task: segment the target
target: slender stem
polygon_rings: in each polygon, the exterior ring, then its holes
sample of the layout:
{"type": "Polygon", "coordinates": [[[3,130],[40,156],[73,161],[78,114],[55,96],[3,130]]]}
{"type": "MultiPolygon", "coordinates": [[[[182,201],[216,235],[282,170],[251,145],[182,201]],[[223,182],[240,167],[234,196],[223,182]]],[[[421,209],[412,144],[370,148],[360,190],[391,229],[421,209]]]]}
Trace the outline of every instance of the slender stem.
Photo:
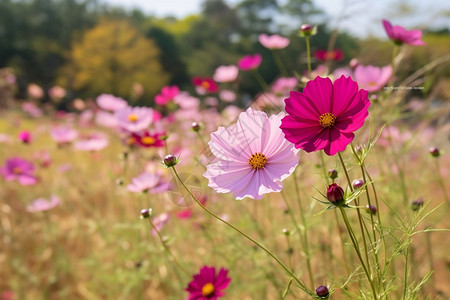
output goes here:
{"type": "Polygon", "coordinates": [[[437,170],[437,175],[439,180],[440,186],[441,186],[444,197],[448,205],[450,203],[449,197],[446,190],[445,184],[442,177],[439,163],[437,159],[436,158],[432,158],[434,159],[437,170]]]}
{"type": "Polygon", "coordinates": [[[208,147],[204,139],[200,133],[200,132],[197,131],[196,133],[200,140],[203,146],[204,151],[206,149],[208,149],[208,147]]]}
{"type": "Polygon", "coordinates": [[[370,285],[373,293],[374,299],[377,299],[377,296],[374,284],[373,283],[371,277],[362,257],[360,252],[358,242],[357,244],[356,238],[352,229],[350,223],[346,214],[343,208],[339,207],[341,213],[348,232],[349,232],[350,237],[358,257],[369,282],[370,285]]]}
{"type": "Polygon", "coordinates": [[[263,78],[259,73],[257,70],[252,70],[252,73],[260,86],[261,86],[262,89],[266,91],[269,90],[269,86],[263,78]]]}
{"type": "Polygon", "coordinates": [[[156,232],[159,239],[165,250],[173,260],[177,267],[184,273],[188,276],[190,276],[190,275],[181,265],[171,251],[167,245],[166,242],[161,235],[151,220],[150,216],[149,218],[147,218],[149,223],[154,231],[156,232]]]}
{"type": "Polygon", "coordinates": [[[338,216],[336,210],[333,210],[334,212],[335,219],[337,226],[336,225],[339,234],[342,253],[343,258],[345,267],[348,275],[349,273],[350,275],[350,269],[349,265],[348,260],[345,254],[344,241],[342,233],[339,226],[338,216]]]}
{"type": "Polygon", "coordinates": [[[328,175],[325,167],[325,163],[323,155],[323,152],[321,151],[319,151],[320,155],[321,165],[323,173],[324,176],[328,186],[329,184],[329,179],[330,179],[328,175]]]}
{"type": "Polygon", "coordinates": [[[431,237],[431,233],[433,232],[429,232],[425,233],[425,234],[427,246],[427,249],[429,264],[430,269],[433,270],[433,273],[432,273],[430,278],[433,292],[434,295],[435,293],[434,274],[434,262],[432,250],[431,237]]]}
{"type": "Polygon", "coordinates": [[[177,179],[178,179],[185,189],[202,209],[210,215],[234,230],[243,236],[264,251],[278,263],[290,277],[294,278],[294,279],[301,289],[308,293],[308,294],[312,294],[312,292],[308,290],[304,283],[297,278],[286,266],[281,260],[277,258],[274,254],[261,244],[245,233],[233,225],[218,216],[203,205],[194,195],[190,190],[184,183],[179,176],[174,166],[172,168],[177,179]]]}
{"type": "Polygon", "coordinates": [[[338,152],[338,156],[340,160],[342,166],[348,183],[348,185],[351,191],[353,192],[353,189],[351,181],[346,168],[344,161],[340,152],[338,152]]]}
{"type": "Polygon", "coordinates": [[[288,76],[288,72],[285,66],[282,61],[278,51],[277,50],[273,50],[272,52],[274,59],[275,62],[280,71],[283,76],[288,76]]]}
{"type": "Polygon", "coordinates": [[[305,36],[307,52],[307,57],[308,73],[308,77],[310,76],[312,72],[311,64],[311,60],[310,43],[310,38],[309,36],[305,36]]]}
{"type": "Polygon", "coordinates": [[[404,275],[404,284],[403,299],[405,300],[407,299],[408,289],[407,290],[408,284],[408,263],[409,251],[409,247],[406,248],[405,258],[404,275]]]}
{"type": "Polygon", "coordinates": [[[294,270],[293,265],[293,248],[292,248],[289,235],[285,235],[287,243],[288,248],[287,251],[289,259],[289,266],[291,270],[294,270]]]}
{"type": "Polygon", "coordinates": [[[302,228],[301,232],[300,232],[303,239],[304,247],[306,258],[308,273],[311,285],[311,288],[314,289],[314,277],[312,272],[311,261],[310,253],[309,248],[307,232],[307,226],[303,208],[301,201],[299,188],[298,186],[298,182],[296,174],[297,168],[293,173],[293,177],[297,200],[303,228],[302,228]]]}

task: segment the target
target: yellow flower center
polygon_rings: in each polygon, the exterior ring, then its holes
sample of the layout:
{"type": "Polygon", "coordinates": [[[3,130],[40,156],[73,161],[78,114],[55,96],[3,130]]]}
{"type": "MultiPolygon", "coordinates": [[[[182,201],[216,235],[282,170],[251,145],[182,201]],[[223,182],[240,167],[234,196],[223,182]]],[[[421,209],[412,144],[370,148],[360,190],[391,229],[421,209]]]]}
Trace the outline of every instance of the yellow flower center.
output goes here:
{"type": "Polygon", "coordinates": [[[128,118],[130,122],[134,122],[138,121],[138,116],[134,114],[130,114],[128,117],[128,118]]]}
{"type": "Polygon", "coordinates": [[[211,86],[209,82],[205,81],[203,81],[202,83],[201,81],[201,86],[206,89],[209,89],[211,86]]]}
{"type": "Polygon", "coordinates": [[[141,142],[146,145],[151,145],[155,143],[156,141],[157,140],[153,137],[149,136],[146,136],[141,138],[141,142]]]}
{"type": "Polygon", "coordinates": [[[251,157],[248,162],[249,162],[249,164],[253,169],[258,170],[264,168],[265,164],[267,163],[267,159],[265,155],[257,152],[255,154],[251,155],[251,157]]]}
{"type": "Polygon", "coordinates": [[[206,283],[202,288],[202,295],[205,296],[209,296],[213,294],[215,290],[214,285],[211,283],[206,283]]]}
{"type": "Polygon", "coordinates": [[[13,173],[16,174],[21,174],[22,172],[22,171],[20,167],[14,167],[13,169],[13,173]]]}
{"type": "Polygon", "coordinates": [[[377,83],[373,81],[370,81],[368,84],[368,86],[373,87],[377,85],[377,83]]]}
{"type": "Polygon", "coordinates": [[[331,113],[325,113],[320,116],[319,121],[320,125],[324,128],[330,128],[334,126],[335,125],[336,117],[331,113]]]}

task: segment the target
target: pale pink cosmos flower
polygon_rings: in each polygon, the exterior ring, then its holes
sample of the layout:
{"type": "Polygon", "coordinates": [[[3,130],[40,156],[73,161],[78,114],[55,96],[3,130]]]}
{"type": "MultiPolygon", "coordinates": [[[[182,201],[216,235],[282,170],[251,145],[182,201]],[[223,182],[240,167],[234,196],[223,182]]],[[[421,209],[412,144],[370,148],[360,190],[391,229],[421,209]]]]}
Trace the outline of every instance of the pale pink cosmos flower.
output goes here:
{"type": "Polygon", "coordinates": [[[36,117],[35,118],[39,117],[43,115],[43,111],[33,103],[31,102],[26,102],[22,103],[22,110],[27,113],[32,117],[36,117]]]}
{"type": "Polygon", "coordinates": [[[279,95],[288,95],[291,90],[296,90],[299,82],[297,78],[295,77],[279,77],[273,84],[271,88],[271,90],[274,94],[279,95]]]}
{"type": "Polygon", "coordinates": [[[355,68],[353,78],[358,84],[361,89],[365,89],[369,92],[374,92],[382,89],[384,85],[388,82],[392,74],[392,66],[388,65],[382,68],[370,65],[367,66],[359,65],[355,68]]]}
{"type": "Polygon", "coordinates": [[[110,128],[115,128],[118,126],[118,122],[114,115],[114,114],[100,110],[96,112],[96,114],[95,121],[98,125],[110,128]]]}
{"type": "Polygon", "coordinates": [[[50,134],[53,140],[57,143],[61,145],[62,144],[68,144],[70,143],[78,137],[78,133],[76,130],[69,127],[63,126],[58,126],[51,129],[50,130],[50,134]]]}
{"type": "Polygon", "coordinates": [[[27,92],[29,96],[30,97],[34,99],[39,99],[43,97],[44,96],[44,92],[42,88],[39,85],[32,83],[27,86],[27,92]]]}
{"type": "Polygon", "coordinates": [[[214,163],[207,165],[207,171],[203,174],[209,181],[208,186],[214,189],[219,193],[232,193],[237,200],[247,197],[260,200],[266,193],[280,192],[282,188],[282,181],[288,177],[295,169],[298,163],[298,153],[293,144],[287,141],[279,127],[285,114],[281,113],[268,117],[266,113],[248,108],[245,112],[241,113],[236,124],[228,127],[221,127],[215,132],[211,133],[211,140],[208,145],[216,159],[214,163]]]}
{"type": "Polygon", "coordinates": [[[239,72],[239,68],[235,65],[231,65],[227,66],[223,65],[218,67],[215,71],[213,78],[215,81],[223,83],[226,82],[231,82],[235,81],[237,77],[239,72]]]}
{"type": "Polygon", "coordinates": [[[145,172],[132,179],[132,182],[127,186],[127,190],[133,192],[139,193],[144,192],[148,192],[154,194],[162,193],[170,189],[170,183],[163,180],[161,174],[157,173],[149,173],[145,172]]]}
{"type": "Polygon", "coordinates": [[[59,205],[61,202],[59,197],[55,195],[50,196],[50,201],[46,199],[42,198],[39,198],[35,200],[29,205],[27,207],[27,211],[30,212],[34,212],[47,211],[59,205]]]}
{"type": "Polygon", "coordinates": [[[49,96],[54,99],[61,99],[65,97],[66,95],[66,90],[63,88],[59,86],[55,86],[51,88],[48,91],[49,96]]]}
{"type": "Polygon", "coordinates": [[[252,70],[258,68],[262,61],[262,56],[259,54],[256,54],[252,55],[247,55],[242,58],[238,61],[238,65],[241,70],[246,71],[252,70]]]}
{"type": "Polygon", "coordinates": [[[167,213],[163,213],[157,216],[152,219],[152,222],[155,227],[156,228],[152,228],[152,235],[156,236],[158,231],[159,232],[160,232],[164,226],[170,219],[170,215],[167,213]]]}
{"type": "Polygon", "coordinates": [[[275,34],[270,36],[266,34],[261,34],[258,39],[261,44],[265,47],[269,49],[282,49],[288,46],[290,42],[291,41],[287,38],[275,34]]]}
{"type": "Polygon", "coordinates": [[[5,143],[10,144],[12,142],[12,138],[9,136],[5,134],[0,133],[0,143],[5,143]]]}
{"type": "Polygon", "coordinates": [[[93,133],[87,137],[76,141],[74,145],[75,149],[83,151],[97,151],[101,150],[109,145],[109,142],[105,135],[101,133],[93,133]]]}
{"type": "Polygon", "coordinates": [[[342,67],[334,70],[332,74],[334,78],[338,78],[342,76],[348,77],[352,76],[352,69],[351,69],[347,67],[342,67]]]}
{"type": "Polygon", "coordinates": [[[32,185],[37,184],[38,180],[34,174],[35,168],[33,163],[19,157],[15,157],[8,159],[3,167],[0,167],[0,172],[7,181],[11,181],[16,180],[22,185],[32,185]]]}
{"type": "Polygon", "coordinates": [[[221,90],[219,94],[219,97],[222,101],[230,103],[235,101],[237,96],[236,93],[230,90],[221,90]]]}
{"type": "Polygon", "coordinates": [[[119,97],[117,97],[111,94],[102,94],[97,97],[96,102],[98,106],[104,110],[113,111],[113,112],[119,110],[120,110],[128,106],[127,101],[119,97]]]}
{"type": "Polygon", "coordinates": [[[422,30],[407,30],[401,26],[396,25],[394,26],[387,20],[383,19],[382,22],[386,32],[391,40],[397,45],[401,45],[404,43],[415,46],[425,45],[425,42],[421,41],[422,35],[422,30]]]}
{"type": "Polygon", "coordinates": [[[115,116],[118,122],[119,127],[124,130],[130,132],[138,132],[148,128],[151,123],[152,123],[153,119],[154,113],[153,109],[145,107],[126,107],[122,109],[115,112],[115,116]]]}

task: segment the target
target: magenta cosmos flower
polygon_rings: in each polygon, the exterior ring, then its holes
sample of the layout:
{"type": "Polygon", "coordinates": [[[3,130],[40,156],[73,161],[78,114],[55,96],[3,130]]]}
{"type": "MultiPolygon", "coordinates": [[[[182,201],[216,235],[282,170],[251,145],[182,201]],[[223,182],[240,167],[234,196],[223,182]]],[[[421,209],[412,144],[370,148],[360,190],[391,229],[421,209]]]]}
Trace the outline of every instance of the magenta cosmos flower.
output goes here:
{"type": "Polygon", "coordinates": [[[156,95],[154,99],[156,104],[161,105],[165,105],[172,101],[179,93],[179,89],[178,86],[174,86],[164,86],[162,89],[160,94],[156,95]]]}
{"type": "Polygon", "coordinates": [[[238,66],[241,70],[246,71],[252,70],[258,68],[262,61],[262,56],[259,54],[256,54],[252,55],[247,55],[242,58],[238,61],[238,66]]]}
{"type": "Polygon", "coordinates": [[[358,65],[355,69],[353,78],[358,82],[359,87],[368,91],[369,92],[374,92],[382,89],[384,85],[388,82],[392,74],[392,67],[389,65],[381,68],[379,67],[368,65],[369,66],[358,65]]]}
{"type": "Polygon", "coordinates": [[[208,185],[219,193],[233,193],[234,197],[238,200],[248,197],[255,199],[261,199],[266,193],[275,192],[280,192],[282,188],[282,181],[288,177],[295,169],[298,163],[298,153],[293,144],[287,141],[279,127],[284,114],[273,115],[269,118],[266,113],[248,108],[246,112],[241,113],[236,124],[228,127],[220,127],[217,131],[212,133],[209,146],[217,161],[207,166],[207,171],[203,174],[209,181],[208,185]]]}
{"type": "Polygon", "coordinates": [[[127,101],[121,98],[115,96],[111,94],[102,94],[97,97],[96,101],[98,106],[104,110],[113,111],[113,112],[124,108],[128,106],[127,101]]]}
{"type": "Polygon", "coordinates": [[[228,286],[231,280],[231,279],[227,277],[229,271],[221,267],[217,275],[214,267],[205,266],[200,269],[200,273],[193,276],[193,280],[189,283],[187,288],[185,290],[189,293],[188,300],[215,300],[225,295],[224,291],[228,286]]]}
{"type": "Polygon", "coordinates": [[[218,92],[219,88],[215,81],[211,78],[207,77],[199,77],[197,76],[193,78],[192,82],[196,88],[198,93],[200,94],[204,94],[208,92],[210,93],[214,93],[218,92]]]}
{"type": "Polygon", "coordinates": [[[233,82],[237,77],[239,72],[239,68],[235,65],[231,65],[227,66],[223,65],[224,66],[219,66],[215,71],[213,78],[215,81],[220,82],[233,82]]]}
{"type": "Polygon", "coordinates": [[[283,37],[279,35],[272,35],[270,36],[266,34],[261,34],[258,39],[261,44],[265,47],[269,49],[282,49],[288,46],[290,42],[291,41],[287,38],[283,37]]]}
{"type": "Polygon", "coordinates": [[[343,59],[343,53],[340,49],[336,49],[331,51],[323,50],[319,50],[315,51],[314,56],[316,58],[319,60],[324,61],[332,60],[333,61],[339,61],[343,59]]]}
{"type": "Polygon", "coordinates": [[[370,104],[367,91],[358,89],[358,84],[349,77],[342,76],[333,83],[329,78],[325,78],[317,77],[313,80],[308,82],[302,93],[292,91],[289,98],[285,99],[286,107],[286,111],[289,115],[284,118],[280,127],[285,135],[286,139],[295,144],[296,148],[300,148],[308,152],[316,151],[323,149],[327,155],[333,155],[340,151],[343,151],[346,147],[354,138],[353,132],[359,129],[363,124],[368,115],[368,108],[370,104]]]}
{"type": "Polygon", "coordinates": [[[148,128],[151,123],[153,119],[153,111],[151,108],[141,107],[126,107],[122,109],[115,112],[115,116],[118,121],[119,127],[124,130],[130,132],[138,132],[148,128]]]}
{"type": "Polygon", "coordinates": [[[24,130],[19,133],[18,138],[22,143],[27,144],[31,143],[32,139],[31,133],[28,131],[24,130]]]}
{"type": "Polygon", "coordinates": [[[422,35],[422,30],[411,30],[409,31],[402,27],[397,25],[394,26],[388,21],[383,18],[382,22],[386,32],[391,40],[397,45],[401,45],[405,43],[411,45],[416,46],[425,45],[425,42],[421,41],[422,35]]]}
{"type": "Polygon", "coordinates": [[[46,211],[51,209],[57,206],[61,203],[60,198],[54,195],[50,197],[50,201],[46,199],[42,198],[39,198],[35,200],[29,205],[27,207],[27,211],[30,212],[35,212],[46,211]]]}
{"type": "Polygon", "coordinates": [[[14,157],[7,160],[4,167],[0,167],[0,172],[4,177],[7,181],[11,181],[16,180],[22,185],[35,185],[38,181],[34,174],[35,167],[32,163],[24,159],[18,157],[14,157]]]}

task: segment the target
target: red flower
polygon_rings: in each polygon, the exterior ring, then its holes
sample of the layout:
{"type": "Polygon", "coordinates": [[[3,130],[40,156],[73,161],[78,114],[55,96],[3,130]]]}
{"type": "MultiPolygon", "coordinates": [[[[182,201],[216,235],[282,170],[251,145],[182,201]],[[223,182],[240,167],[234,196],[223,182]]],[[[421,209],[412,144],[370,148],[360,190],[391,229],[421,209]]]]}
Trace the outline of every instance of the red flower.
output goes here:
{"type": "Polygon", "coordinates": [[[343,59],[343,53],[340,49],[336,49],[329,52],[325,50],[317,50],[314,54],[314,56],[318,59],[322,61],[332,60],[335,61],[339,61],[343,59]]]}
{"type": "Polygon", "coordinates": [[[192,83],[193,81],[194,86],[198,87],[204,90],[205,91],[212,93],[214,93],[218,92],[218,86],[215,81],[211,78],[207,77],[204,78],[200,77],[194,77],[192,83]]]}
{"type": "Polygon", "coordinates": [[[152,134],[147,131],[139,135],[134,133],[133,132],[131,140],[135,146],[137,144],[140,146],[145,148],[156,147],[162,147],[164,146],[164,142],[161,138],[164,134],[160,133],[152,134]]]}

